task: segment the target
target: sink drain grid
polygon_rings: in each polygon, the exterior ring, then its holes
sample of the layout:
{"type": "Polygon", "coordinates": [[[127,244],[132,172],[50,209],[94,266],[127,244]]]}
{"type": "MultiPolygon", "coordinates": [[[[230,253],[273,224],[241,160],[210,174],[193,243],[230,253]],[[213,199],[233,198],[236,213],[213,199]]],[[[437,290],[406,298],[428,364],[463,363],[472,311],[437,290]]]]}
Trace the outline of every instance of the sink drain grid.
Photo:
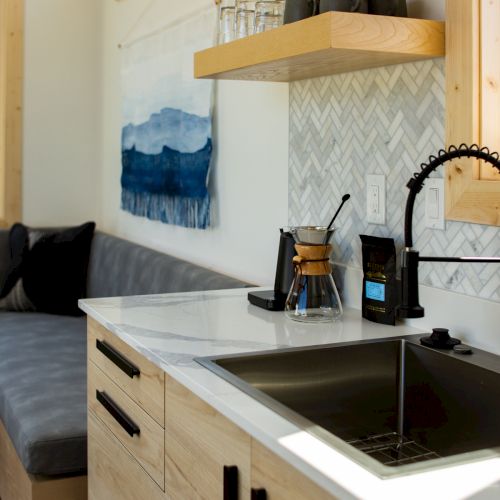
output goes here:
{"type": "Polygon", "coordinates": [[[437,458],[441,458],[438,454],[420,445],[414,441],[401,436],[397,433],[385,433],[347,441],[347,443],[370,456],[385,465],[392,466],[398,466],[437,458]]]}

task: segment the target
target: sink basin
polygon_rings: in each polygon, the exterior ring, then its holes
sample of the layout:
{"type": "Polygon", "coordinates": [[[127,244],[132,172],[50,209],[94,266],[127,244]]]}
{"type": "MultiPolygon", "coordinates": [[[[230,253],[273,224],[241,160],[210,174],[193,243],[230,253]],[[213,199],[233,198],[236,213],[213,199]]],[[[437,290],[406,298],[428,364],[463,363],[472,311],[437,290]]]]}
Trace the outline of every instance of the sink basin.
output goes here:
{"type": "Polygon", "coordinates": [[[325,345],[229,356],[198,358],[198,362],[305,430],[315,435],[381,477],[388,477],[500,455],[500,357],[477,349],[469,356],[429,349],[418,344],[418,337],[408,337],[325,345]]]}

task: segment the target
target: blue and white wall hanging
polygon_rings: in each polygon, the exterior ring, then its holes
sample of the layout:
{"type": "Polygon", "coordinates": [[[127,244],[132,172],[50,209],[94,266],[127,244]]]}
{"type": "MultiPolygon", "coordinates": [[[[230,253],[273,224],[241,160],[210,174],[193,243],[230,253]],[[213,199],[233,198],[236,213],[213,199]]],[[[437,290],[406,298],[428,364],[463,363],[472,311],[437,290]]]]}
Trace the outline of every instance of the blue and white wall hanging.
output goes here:
{"type": "Polygon", "coordinates": [[[121,208],[135,215],[185,227],[205,229],[210,225],[210,197],[208,186],[212,153],[212,115],[213,82],[208,80],[195,80],[193,76],[193,52],[212,46],[214,41],[216,9],[212,8],[195,14],[184,20],[123,48],[121,77],[122,81],[123,116],[122,143],[121,208]]]}

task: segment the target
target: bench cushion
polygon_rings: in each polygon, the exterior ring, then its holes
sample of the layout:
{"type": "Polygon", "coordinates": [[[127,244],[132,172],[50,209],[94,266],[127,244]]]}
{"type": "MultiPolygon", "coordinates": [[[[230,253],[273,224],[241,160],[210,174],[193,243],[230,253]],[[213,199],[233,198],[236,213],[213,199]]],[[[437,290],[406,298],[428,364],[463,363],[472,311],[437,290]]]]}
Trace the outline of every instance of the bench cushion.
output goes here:
{"type": "MultiPolygon", "coordinates": [[[[87,457],[86,398],[86,323],[84,318],[28,312],[0,312],[0,417],[27,472],[47,476],[69,473],[74,474],[85,473],[87,457]]],[[[179,259],[103,233],[96,233],[92,245],[88,276],[88,297],[103,297],[219,289],[245,287],[245,283],[179,259]]],[[[8,232],[0,230],[0,263],[8,251],[8,232]]]]}
{"type": "Polygon", "coordinates": [[[26,470],[32,474],[51,475],[86,472],[86,318],[49,315],[43,313],[15,312],[1,312],[0,320],[0,417],[26,470]]]}
{"type": "Polygon", "coordinates": [[[104,233],[97,232],[94,237],[89,265],[87,293],[89,298],[138,295],[223,289],[240,288],[248,286],[248,284],[214,271],[177,258],[104,233]]]}

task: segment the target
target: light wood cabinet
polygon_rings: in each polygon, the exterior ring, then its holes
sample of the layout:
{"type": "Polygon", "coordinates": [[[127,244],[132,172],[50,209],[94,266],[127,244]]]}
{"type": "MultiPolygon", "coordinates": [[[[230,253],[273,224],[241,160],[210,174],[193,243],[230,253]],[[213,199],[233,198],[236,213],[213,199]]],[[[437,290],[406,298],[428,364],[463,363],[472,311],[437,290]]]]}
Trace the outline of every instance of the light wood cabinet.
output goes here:
{"type": "Polygon", "coordinates": [[[333,497],[304,476],[290,465],[281,459],[254,439],[252,442],[252,458],[251,481],[254,497],[259,498],[257,492],[262,491],[261,498],[265,500],[333,500],[333,497]]]}
{"type": "Polygon", "coordinates": [[[146,358],[91,318],[88,318],[87,350],[89,359],[105,372],[123,391],[163,427],[164,423],[164,372],[146,358]]]}
{"type": "Polygon", "coordinates": [[[165,500],[164,493],[146,473],[132,455],[109,431],[90,411],[88,418],[88,500],[108,500],[112,499],[127,500],[165,500]]]}
{"type": "Polygon", "coordinates": [[[92,362],[88,362],[88,408],[111,432],[130,453],[135,457],[138,462],[160,487],[164,490],[164,429],[139,406],[124,393],[111,379],[92,362]],[[118,407],[130,422],[137,427],[137,433],[130,435],[119,420],[113,414],[113,406],[118,407]]]}
{"type": "Polygon", "coordinates": [[[250,482],[250,436],[243,431],[210,406],[204,402],[183,386],[168,376],[166,382],[165,430],[166,474],[166,491],[170,498],[177,500],[184,500],[188,498],[210,500],[228,498],[236,500],[249,498],[250,482]],[[235,483],[235,487],[230,486],[232,474],[237,475],[235,483]]]}
{"type": "Polygon", "coordinates": [[[181,384],[163,372],[164,394],[162,398],[164,415],[164,429],[137,401],[147,401],[136,386],[128,393],[129,386],[116,383],[116,363],[103,362],[95,350],[95,339],[103,339],[142,369],[149,363],[143,356],[94,321],[89,319],[88,383],[88,492],[90,500],[122,499],[127,500],[261,500],[334,500],[331,496],[302,474],[256,441],[248,434],[181,384]],[[114,409],[95,397],[102,392],[114,404],[114,409]],[[141,432],[129,434],[126,430],[132,423],[141,432]],[[94,359],[100,360],[100,365],[95,364],[94,359]]]}
{"type": "MultiPolygon", "coordinates": [[[[500,49],[500,39],[498,33],[498,28],[500,21],[500,3],[496,0],[447,0],[447,12],[446,35],[447,45],[446,68],[446,141],[448,145],[475,144],[489,147],[491,151],[500,151],[500,60],[498,56],[500,49]]],[[[446,183],[446,215],[448,219],[500,226],[500,172],[488,165],[472,159],[460,159],[450,163],[447,168],[446,183]]]]}
{"type": "Polygon", "coordinates": [[[105,500],[117,498],[130,500],[146,498],[155,500],[164,499],[165,454],[164,449],[164,372],[112,333],[89,317],[88,322],[87,380],[88,432],[88,472],[89,498],[93,500],[105,500]]]}

